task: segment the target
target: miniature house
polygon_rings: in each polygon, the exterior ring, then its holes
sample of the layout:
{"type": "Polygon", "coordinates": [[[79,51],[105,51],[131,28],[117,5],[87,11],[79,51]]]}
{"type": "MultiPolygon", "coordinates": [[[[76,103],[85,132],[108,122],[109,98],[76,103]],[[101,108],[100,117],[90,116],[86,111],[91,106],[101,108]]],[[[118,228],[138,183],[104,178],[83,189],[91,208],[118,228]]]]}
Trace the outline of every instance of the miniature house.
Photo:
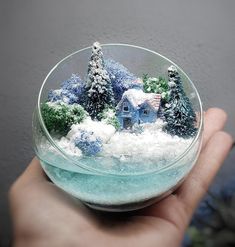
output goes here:
{"type": "Polygon", "coordinates": [[[144,93],[142,90],[133,88],[126,91],[123,95],[120,101],[117,106],[117,117],[120,123],[122,129],[131,129],[134,124],[138,124],[150,122],[155,122],[158,116],[158,112],[160,104],[161,96],[160,94],[150,93],[144,93]]]}

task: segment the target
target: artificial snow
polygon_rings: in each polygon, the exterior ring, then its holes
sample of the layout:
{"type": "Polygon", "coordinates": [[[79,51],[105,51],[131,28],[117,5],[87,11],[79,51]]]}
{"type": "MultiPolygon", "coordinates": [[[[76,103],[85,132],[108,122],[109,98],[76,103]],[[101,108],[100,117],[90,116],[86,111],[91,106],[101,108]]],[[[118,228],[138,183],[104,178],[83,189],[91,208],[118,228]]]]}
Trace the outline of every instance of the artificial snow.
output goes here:
{"type": "Polygon", "coordinates": [[[75,124],[71,126],[71,130],[68,133],[66,137],[68,139],[72,142],[78,137],[80,136],[81,131],[85,131],[93,133],[94,137],[98,138],[103,142],[101,143],[106,143],[114,134],[116,130],[115,129],[112,125],[108,124],[107,124],[102,121],[91,120],[91,118],[87,117],[83,122],[79,124],[75,124]]]}
{"type": "MultiPolygon", "coordinates": [[[[94,121],[88,118],[81,124],[73,125],[71,130],[66,137],[61,138],[57,143],[62,147],[71,155],[82,158],[83,154],[79,150],[74,143],[74,139],[77,135],[77,129],[81,134],[81,128],[90,130],[96,128],[96,135],[102,136],[103,140],[108,140],[102,147],[102,151],[97,154],[98,160],[95,155],[85,164],[97,169],[106,169],[105,172],[117,172],[117,174],[123,174],[129,176],[102,176],[94,174],[88,175],[85,170],[76,172],[77,166],[65,168],[61,169],[43,162],[42,164],[47,174],[53,182],[66,191],[82,201],[100,205],[119,205],[129,203],[138,203],[159,196],[168,191],[181,181],[190,170],[196,159],[196,153],[199,143],[185,155],[183,159],[175,166],[170,169],[163,170],[157,173],[156,167],[149,167],[145,160],[155,160],[154,165],[163,160],[165,165],[169,165],[169,162],[181,155],[191,143],[194,138],[186,139],[169,135],[161,130],[164,124],[162,120],[158,119],[155,123],[144,124],[142,134],[137,134],[126,131],[118,132],[112,131],[102,131],[112,128],[106,124],[94,121]],[[107,164],[111,166],[116,164],[112,158],[116,158],[120,161],[119,165],[121,170],[106,166],[107,164]],[[139,173],[152,172],[148,175],[134,176],[139,173]],[[121,167],[125,167],[124,173],[121,167]],[[99,160],[102,165],[99,165],[99,160]]],[[[60,156],[56,155],[56,165],[66,165],[60,156]]]]}
{"type": "MultiPolygon", "coordinates": [[[[147,102],[151,105],[154,110],[158,110],[160,103],[161,94],[150,93],[146,93],[139,89],[137,89],[133,88],[126,91],[124,93],[122,97],[122,99],[127,98],[136,109],[138,107],[145,102],[147,102]]],[[[118,103],[117,108],[119,108],[122,103],[122,100],[118,103]]]]}
{"type": "Polygon", "coordinates": [[[170,72],[177,73],[177,69],[176,66],[172,65],[170,67],[169,65],[168,72],[170,72]]]}
{"type": "MultiPolygon", "coordinates": [[[[63,136],[60,140],[56,139],[55,138],[55,143],[61,148],[69,155],[79,157],[83,156],[82,155],[82,151],[78,148],[76,147],[74,142],[71,142],[68,138],[64,137],[63,136]]],[[[54,151],[54,149],[55,148],[51,147],[50,151],[54,151]]]]}
{"type": "Polygon", "coordinates": [[[100,154],[106,157],[113,157],[118,158],[122,161],[130,161],[137,162],[146,160],[147,161],[170,161],[174,160],[177,156],[181,155],[185,149],[189,146],[192,141],[192,138],[188,139],[184,139],[176,136],[172,136],[162,131],[162,127],[164,124],[162,120],[158,119],[155,123],[150,123],[142,124],[143,130],[142,134],[137,134],[123,131],[121,132],[116,132],[110,139],[108,143],[104,144],[102,153],[100,154]]]}
{"type": "Polygon", "coordinates": [[[102,144],[102,149],[97,155],[101,157],[118,159],[121,162],[126,162],[137,163],[145,161],[154,162],[164,162],[165,164],[173,160],[182,154],[191,143],[193,138],[184,139],[177,136],[172,136],[162,131],[162,129],[165,123],[159,118],[155,123],[149,123],[141,124],[142,129],[142,133],[134,133],[131,131],[116,131],[113,126],[102,121],[101,122],[92,120],[88,117],[81,123],[72,125],[71,129],[68,133],[66,137],[62,137],[61,140],[57,141],[57,144],[65,149],[65,151],[74,156],[81,157],[82,153],[75,145],[75,140],[81,137],[81,133],[85,131],[91,133],[95,141],[97,138],[101,140],[102,144]]]}
{"type": "Polygon", "coordinates": [[[169,81],[168,84],[169,87],[171,88],[176,86],[176,83],[173,81],[169,81]]]}

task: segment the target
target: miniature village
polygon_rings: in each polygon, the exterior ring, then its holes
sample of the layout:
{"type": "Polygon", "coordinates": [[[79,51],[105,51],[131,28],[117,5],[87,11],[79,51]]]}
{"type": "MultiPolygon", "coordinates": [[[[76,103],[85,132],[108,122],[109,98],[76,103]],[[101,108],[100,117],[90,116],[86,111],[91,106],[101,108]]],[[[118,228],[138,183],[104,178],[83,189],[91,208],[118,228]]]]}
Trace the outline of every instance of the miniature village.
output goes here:
{"type": "Polygon", "coordinates": [[[57,144],[61,146],[68,154],[78,157],[90,156],[113,157],[120,159],[120,161],[131,160],[136,160],[140,158],[147,159],[159,160],[168,158],[173,159],[182,153],[191,143],[197,132],[196,123],[196,116],[191,103],[184,91],[181,79],[176,67],[172,64],[168,69],[167,74],[167,78],[144,74],[139,78],[133,74],[123,65],[116,61],[104,57],[102,51],[101,45],[96,41],[92,47],[91,56],[89,61],[87,74],[84,79],[77,74],[72,74],[71,78],[63,82],[60,88],[52,90],[48,93],[48,100],[41,105],[41,112],[46,128],[57,144]]]}

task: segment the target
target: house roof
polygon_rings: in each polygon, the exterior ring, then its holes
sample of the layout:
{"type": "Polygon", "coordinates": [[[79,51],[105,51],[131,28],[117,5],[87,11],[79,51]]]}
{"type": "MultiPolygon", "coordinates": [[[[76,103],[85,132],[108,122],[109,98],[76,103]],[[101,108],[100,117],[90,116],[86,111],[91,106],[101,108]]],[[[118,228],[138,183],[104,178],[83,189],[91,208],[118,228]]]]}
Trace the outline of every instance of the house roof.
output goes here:
{"type": "Polygon", "coordinates": [[[125,91],[120,102],[118,103],[117,107],[120,107],[124,99],[128,99],[133,106],[134,108],[138,108],[145,103],[149,104],[156,112],[159,108],[161,99],[161,94],[150,93],[146,93],[139,89],[130,89],[126,91],[125,91]]]}

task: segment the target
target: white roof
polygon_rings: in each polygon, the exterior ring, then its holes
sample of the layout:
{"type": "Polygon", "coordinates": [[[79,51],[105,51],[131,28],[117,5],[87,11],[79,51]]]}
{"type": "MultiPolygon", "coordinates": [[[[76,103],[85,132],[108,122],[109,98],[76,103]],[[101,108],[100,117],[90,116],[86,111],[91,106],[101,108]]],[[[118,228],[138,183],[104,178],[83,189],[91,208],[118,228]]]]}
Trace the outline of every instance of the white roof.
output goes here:
{"type": "Polygon", "coordinates": [[[125,91],[120,102],[119,102],[117,107],[119,107],[125,98],[127,98],[134,107],[137,108],[144,103],[148,103],[154,110],[158,110],[158,109],[160,105],[161,96],[160,94],[150,93],[146,93],[139,89],[128,89],[130,90],[125,91]]]}

